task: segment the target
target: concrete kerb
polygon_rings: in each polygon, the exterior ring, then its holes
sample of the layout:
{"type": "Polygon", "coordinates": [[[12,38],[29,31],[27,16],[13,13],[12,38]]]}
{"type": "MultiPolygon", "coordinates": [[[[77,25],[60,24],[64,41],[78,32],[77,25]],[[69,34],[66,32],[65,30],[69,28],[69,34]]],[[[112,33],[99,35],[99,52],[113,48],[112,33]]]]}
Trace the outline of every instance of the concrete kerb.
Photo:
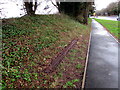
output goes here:
{"type": "Polygon", "coordinates": [[[120,43],[113,35],[108,32],[113,39],[119,44],[120,44],[120,43]]]}
{"type": "MultiPolygon", "coordinates": [[[[109,31],[109,30],[100,23],[98,21],[98,23],[104,27],[104,28],[115,41],[119,44],[120,44],[120,43],[109,31]]],[[[95,19],[94,20],[97,22],[95,19]]]]}
{"type": "Polygon", "coordinates": [[[91,34],[92,30],[91,29],[90,35],[88,47],[87,52],[86,62],[85,65],[83,78],[82,82],[82,86],[81,89],[84,89],[85,85],[86,75],[88,63],[89,54],[90,46],[91,38],[91,34]]]}

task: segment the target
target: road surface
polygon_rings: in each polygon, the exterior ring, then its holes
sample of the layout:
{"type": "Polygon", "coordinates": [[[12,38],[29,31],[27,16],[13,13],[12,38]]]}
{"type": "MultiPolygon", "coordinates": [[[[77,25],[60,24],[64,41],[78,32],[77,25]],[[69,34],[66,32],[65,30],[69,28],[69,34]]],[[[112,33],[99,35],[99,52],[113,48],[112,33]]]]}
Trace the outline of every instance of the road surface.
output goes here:
{"type": "Polygon", "coordinates": [[[93,16],[90,18],[94,18],[101,19],[110,20],[117,21],[118,16],[103,16],[93,17],[93,16]]]}

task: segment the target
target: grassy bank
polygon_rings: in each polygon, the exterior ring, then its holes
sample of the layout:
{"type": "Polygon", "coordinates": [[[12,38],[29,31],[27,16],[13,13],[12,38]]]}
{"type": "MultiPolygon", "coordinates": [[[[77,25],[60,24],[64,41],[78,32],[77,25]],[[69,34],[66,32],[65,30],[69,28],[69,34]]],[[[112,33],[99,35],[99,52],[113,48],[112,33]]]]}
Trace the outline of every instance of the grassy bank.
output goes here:
{"type": "Polygon", "coordinates": [[[119,33],[120,29],[118,27],[118,23],[119,21],[106,20],[100,19],[94,19],[100,23],[110,31],[110,33],[111,33],[116,37],[118,38],[119,37],[119,33]]]}
{"type": "Polygon", "coordinates": [[[76,71],[72,73],[74,74],[76,72],[80,71],[81,73],[82,74],[84,69],[84,64],[87,50],[87,46],[89,38],[90,29],[91,25],[90,24],[91,20],[89,20],[89,25],[87,26],[83,25],[76,21],[65,15],[38,15],[34,16],[25,16],[20,18],[16,18],[3,20],[2,30],[3,44],[3,53],[2,55],[3,59],[2,61],[3,65],[2,70],[3,68],[2,75],[2,85],[4,89],[4,87],[11,88],[41,88],[72,87],[77,87],[77,86],[81,81],[78,77],[74,77],[71,75],[68,76],[74,78],[66,79],[64,79],[69,77],[64,77],[65,73],[65,66],[70,66],[74,67],[76,71]],[[77,42],[77,46],[66,56],[66,60],[63,61],[63,64],[59,65],[57,69],[53,73],[47,74],[43,72],[42,72],[51,62],[52,58],[54,58],[64,47],[68,45],[69,42],[76,38],[77,38],[81,39],[77,42]],[[76,64],[72,64],[76,61],[73,60],[77,60],[76,64]],[[75,52],[79,53],[75,56],[75,52]],[[61,79],[64,82],[60,82],[61,79]],[[72,61],[73,62],[69,62],[67,61],[72,61]],[[76,83],[76,85],[73,84],[76,83]],[[67,64],[69,63],[70,65],[67,64]]]}

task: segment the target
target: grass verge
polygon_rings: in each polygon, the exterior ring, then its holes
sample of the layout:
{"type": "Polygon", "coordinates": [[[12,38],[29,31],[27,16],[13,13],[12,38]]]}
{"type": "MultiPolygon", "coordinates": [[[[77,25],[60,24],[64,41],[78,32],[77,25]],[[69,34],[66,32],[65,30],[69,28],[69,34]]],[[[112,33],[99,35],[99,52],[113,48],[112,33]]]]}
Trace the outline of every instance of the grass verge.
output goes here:
{"type": "Polygon", "coordinates": [[[105,28],[107,28],[110,32],[111,33],[112,33],[118,40],[120,36],[119,30],[120,32],[120,28],[118,28],[118,25],[119,21],[106,20],[100,19],[94,19],[97,21],[102,24],[105,28]]]}
{"type": "MultiPolygon", "coordinates": [[[[62,86],[67,87],[68,85],[75,86],[75,85],[68,84],[62,85],[58,85],[61,84],[55,80],[57,80],[56,77],[58,77],[62,75],[62,72],[58,74],[54,72],[51,74],[47,74],[42,72],[50,63],[53,57],[57,55],[69,42],[75,38],[82,38],[82,40],[77,43],[80,44],[81,49],[77,48],[76,50],[79,49],[79,53],[84,53],[80,55],[78,60],[82,59],[85,60],[85,53],[87,52],[84,48],[88,47],[87,46],[87,41],[90,39],[85,37],[89,37],[90,30],[91,24],[90,26],[91,20],[89,20],[89,25],[87,26],[83,25],[76,21],[65,15],[38,15],[34,16],[25,16],[20,18],[16,18],[6,19],[2,21],[2,38],[3,48],[2,59],[3,57],[2,64],[2,87],[5,88],[49,88],[64,87],[62,86]],[[57,76],[53,78],[53,73],[57,76]],[[54,83],[58,83],[59,84],[54,84],[54,83]]],[[[81,65],[80,62],[75,64],[74,63],[76,70],[80,71],[78,70],[83,67],[81,65]]],[[[72,80],[72,83],[77,82],[79,81],[75,78],[75,80],[72,80]]],[[[64,67],[66,66],[70,66],[68,65],[64,65],[64,67]]],[[[73,63],[69,64],[72,65],[72,64],[73,63]]]]}

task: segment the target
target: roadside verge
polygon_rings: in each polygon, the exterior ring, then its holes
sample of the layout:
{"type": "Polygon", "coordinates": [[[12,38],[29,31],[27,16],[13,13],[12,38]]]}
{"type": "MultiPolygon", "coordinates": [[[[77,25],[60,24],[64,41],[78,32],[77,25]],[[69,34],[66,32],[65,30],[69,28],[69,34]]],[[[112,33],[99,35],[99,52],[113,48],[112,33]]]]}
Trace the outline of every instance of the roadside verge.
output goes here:
{"type": "MultiPolygon", "coordinates": [[[[119,41],[119,34],[118,34],[118,36],[116,36],[115,32],[114,33],[111,32],[114,30],[117,32],[119,28],[117,29],[115,28],[114,27],[117,25],[115,23],[112,24],[112,23],[110,22],[111,20],[106,20],[104,21],[104,20],[98,21],[99,19],[93,19],[98,22],[99,24],[103,26],[108,32],[115,39],[116,42],[120,43],[119,41]],[[107,24],[110,24],[108,28],[107,24]],[[107,23],[106,25],[105,22],[107,23]]],[[[119,24],[119,22],[118,23],[119,24]]],[[[119,33],[119,32],[118,33],[119,33]]]]}
{"type": "MultiPolygon", "coordinates": [[[[83,89],[85,85],[86,75],[88,63],[89,54],[90,50],[89,52],[90,48],[91,36],[91,32],[90,35],[89,42],[88,46],[87,53],[85,66],[84,71],[82,83],[82,87],[81,88],[83,89]]],[[[92,30],[91,31],[92,33],[92,30]]]]}

